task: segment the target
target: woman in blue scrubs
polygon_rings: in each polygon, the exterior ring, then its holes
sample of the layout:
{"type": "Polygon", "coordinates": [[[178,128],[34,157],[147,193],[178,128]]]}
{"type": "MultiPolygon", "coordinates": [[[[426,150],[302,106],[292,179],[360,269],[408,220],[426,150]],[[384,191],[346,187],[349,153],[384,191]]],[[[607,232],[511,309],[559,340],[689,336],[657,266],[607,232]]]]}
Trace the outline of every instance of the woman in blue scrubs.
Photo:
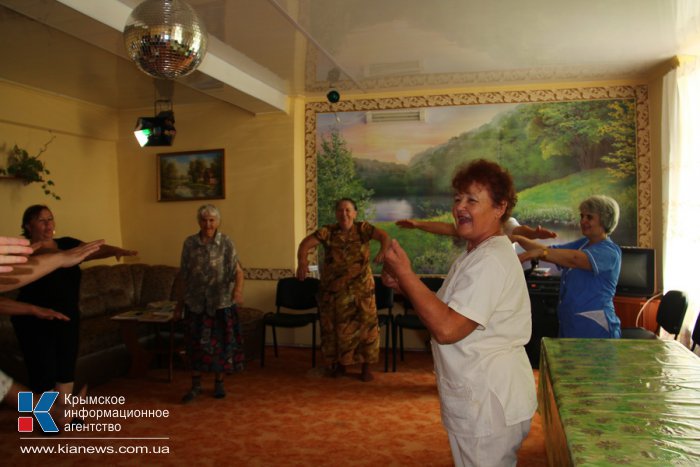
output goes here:
{"type": "Polygon", "coordinates": [[[584,237],[573,242],[549,247],[521,236],[512,236],[513,240],[518,242],[526,251],[519,255],[520,261],[543,260],[556,264],[562,270],[558,308],[559,330],[559,337],[590,338],[620,338],[620,321],[615,313],[613,302],[621,266],[621,251],[618,245],[613,242],[610,235],[616,227],[619,219],[619,206],[615,200],[607,196],[597,195],[584,200],[579,206],[581,231],[584,237]]]}

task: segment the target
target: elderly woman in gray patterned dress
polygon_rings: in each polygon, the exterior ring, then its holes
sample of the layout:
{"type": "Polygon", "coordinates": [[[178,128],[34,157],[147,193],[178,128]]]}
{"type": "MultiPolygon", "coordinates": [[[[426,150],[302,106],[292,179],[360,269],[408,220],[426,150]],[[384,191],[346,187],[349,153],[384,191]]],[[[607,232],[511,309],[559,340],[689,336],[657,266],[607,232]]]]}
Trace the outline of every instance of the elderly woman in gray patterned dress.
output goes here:
{"type": "Polygon", "coordinates": [[[192,387],[182,398],[183,403],[189,403],[202,392],[201,372],[213,372],[215,376],[214,398],[225,398],[224,374],[242,370],[244,365],[242,338],[237,307],[242,305],[243,273],[233,241],[226,235],[218,231],[221,219],[219,210],[213,205],[208,204],[200,207],[196,213],[201,232],[185,238],[181,257],[179,294],[174,319],[179,319],[184,313],[186,334],[185,343],[192,367],[192,387]]]}

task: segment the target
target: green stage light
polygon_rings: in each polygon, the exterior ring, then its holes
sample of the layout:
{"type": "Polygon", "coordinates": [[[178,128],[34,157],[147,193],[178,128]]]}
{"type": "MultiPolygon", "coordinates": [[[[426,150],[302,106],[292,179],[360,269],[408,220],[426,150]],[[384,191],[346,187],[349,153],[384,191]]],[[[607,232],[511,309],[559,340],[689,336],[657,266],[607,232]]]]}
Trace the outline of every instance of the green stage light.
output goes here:
{"type": "Polygon", "coordinates": [[[141,147],[150,146],[171,146],[177,131],[174,126],[175,119],[172,111],[164,111],[159,113],[156,117],[138,117],[134,132],[136,139],[141,147]]]}

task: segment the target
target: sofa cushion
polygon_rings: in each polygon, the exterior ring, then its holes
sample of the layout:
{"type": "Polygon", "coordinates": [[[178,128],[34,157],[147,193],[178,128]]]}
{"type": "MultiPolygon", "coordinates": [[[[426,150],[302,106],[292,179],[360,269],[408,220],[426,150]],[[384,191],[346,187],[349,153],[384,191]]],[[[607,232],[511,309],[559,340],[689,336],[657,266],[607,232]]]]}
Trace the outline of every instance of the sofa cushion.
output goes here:
{"type": "Polygon", "coordinates": [[[80,291],[80,302],[79,304],[82,319],[103,315],[105,312],[105,306],[98,281],[98,275],[90,271],[95,268],[90,268],[82,270],[82,275],[80,291]]]}
{"type": "Polygon", "coordinates": [[[143,290],[143,283],[146,272],[149,270],[150,266],[140,263],[136,263],[134,264],[130,264],[130,268],[134,285],[134,305],[137,305],[141,303],[141,298],[143,290]]]}
{"type": "Polygon", "coordinates": [[[132,307],[137,304],[133,277],[131,271],[131,264],[120,264],[112,266],[101,265],[84,269],[82,273],[81,288],[81,314],[83,318],[87,318],[103,314],[112,311],[132,307]]]}
{"type": "Polygon", "coordinates": [[[149,303],[175,299],[174,293],[174,284],[179,269],[175,267],[162,265],[155,265],[151,266],[147,266],[143,278],[139,306],[147,306],[149,303]]]}

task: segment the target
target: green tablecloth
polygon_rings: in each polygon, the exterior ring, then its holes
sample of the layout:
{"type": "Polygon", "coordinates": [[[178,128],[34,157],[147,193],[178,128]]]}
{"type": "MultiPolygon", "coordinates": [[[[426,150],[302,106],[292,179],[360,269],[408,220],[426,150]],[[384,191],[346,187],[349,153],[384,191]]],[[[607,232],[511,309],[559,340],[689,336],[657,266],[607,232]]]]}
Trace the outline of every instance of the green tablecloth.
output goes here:
{"type": "Polygon", "coordinates": [[[547,454],[550,465],[630,465],[635,466],[658,465],[689,465],[700,466],[700,359],[678,342],[659,340],[605,339],[561,339],[543,338],[540,367],[539,398],[547,445],[547,454]]]}

